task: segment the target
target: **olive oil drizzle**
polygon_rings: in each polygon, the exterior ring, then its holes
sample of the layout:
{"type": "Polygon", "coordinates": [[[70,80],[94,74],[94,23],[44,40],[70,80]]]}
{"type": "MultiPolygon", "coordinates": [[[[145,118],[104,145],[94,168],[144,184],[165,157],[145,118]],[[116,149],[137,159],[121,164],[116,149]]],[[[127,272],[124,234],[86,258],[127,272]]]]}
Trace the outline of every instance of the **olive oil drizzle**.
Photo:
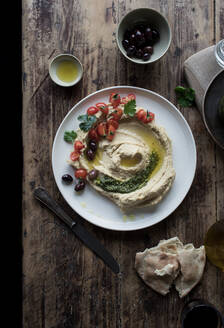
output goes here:
{"type": "Polygon", "coordinates": [[[159,156],[157,152],[154,151],[153,150],[149,156],[149,162],[145,169],[136,173],[135,176],[125,181],[121,181],[104,174],[100,174],[100,176],[96,179],[95,184],[103,189],[104,191],[118,193],[129,193],[141,188],[146,185],[146,184],[157,165],[159,161],[159,156]]]}

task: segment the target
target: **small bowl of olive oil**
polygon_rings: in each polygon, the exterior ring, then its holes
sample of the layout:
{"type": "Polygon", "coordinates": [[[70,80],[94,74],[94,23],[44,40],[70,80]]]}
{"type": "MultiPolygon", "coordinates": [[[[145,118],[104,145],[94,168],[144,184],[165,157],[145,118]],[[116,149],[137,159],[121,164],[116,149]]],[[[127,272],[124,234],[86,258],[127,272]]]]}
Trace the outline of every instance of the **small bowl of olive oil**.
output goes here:
{"type": "Polygon", "coordinates": [[[81,80],[83,73],[83,68],[81,62],[74,56],[70,54],[61,54],[57,56],[50,62],[49,67],[49,73],[52,80],[57,84],[61,86],[68,87],[72,86],[76,84],[81,80]]]}

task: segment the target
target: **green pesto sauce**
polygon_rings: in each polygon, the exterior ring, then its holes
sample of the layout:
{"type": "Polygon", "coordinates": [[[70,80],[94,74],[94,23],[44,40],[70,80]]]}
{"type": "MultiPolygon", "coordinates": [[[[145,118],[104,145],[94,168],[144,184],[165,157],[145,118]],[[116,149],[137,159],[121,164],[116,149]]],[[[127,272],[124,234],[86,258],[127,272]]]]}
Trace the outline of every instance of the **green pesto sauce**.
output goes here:
{"type": "Polygon", "coordinates": [[[149,162],[145,169],[136,173],[133,177],[129,179],[124,181],[120,181],[113,178],[107,175],[102,174],[95,180],[95,184],[103,189],[104,191],[118,193],[129,193],[141,188],[146,185],[146,184],[149,179],[149,177],[157,165],[159,160],[159,155],[154,151],[153,150],[149,156],[149,162]]]}

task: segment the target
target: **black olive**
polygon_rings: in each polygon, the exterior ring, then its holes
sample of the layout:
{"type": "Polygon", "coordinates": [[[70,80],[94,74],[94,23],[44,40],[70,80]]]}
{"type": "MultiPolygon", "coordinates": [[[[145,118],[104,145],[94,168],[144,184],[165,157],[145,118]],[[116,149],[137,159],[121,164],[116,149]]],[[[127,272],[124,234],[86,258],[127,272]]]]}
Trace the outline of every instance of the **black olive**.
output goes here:
{"type": "Polygon", "coordinates": [[[152,54],[153,52],[153,47],[149,46],[147,46],[143,48],[143,52],[146,53],[152,54]]]}
{"type": "Polygon", "coordinates": [[[134,56],[134,55],[136,51],[136,47],[134,45],[130,46],[127,50],[127,55],[130,57],[134,56]]]}
{"type": "Polygon", "coordinates": [[[129,47],[130,43],[128,39],[124,39],[122,40],[122,44],[125,50],[126,49],[129,47]]]}
{"type": "Polygon", "coordinates": [[[144,52],[142,59],[145,61],[147,61],[149,58],[150,60],[151,54],[146,52],[145,54],[144,52]]]}
{"type": "Polygon", "coordinates": [[[89,170],[88,177],[91,181],[92,180],[96,179],[99,173],[98,170],[94,169],[90,171],[89,170]]]}
{"type": "Polygon", "coordinates": [[[140,59],[142,59],[143,55],[143,53],[142,49],[138,49],[136,52],[135,56],[140,59]]]}
{"type": "Polygon", "coordinates": [[[152,30],[148,25],[145,29],[144,34],[146,39],[148,40],[152,40],[153,36],[152,30]]]}
{"type": "Polygon", "coordinates": [[[94,140],[90,140],[89,143],[89,148],[93,150],[94,151],[96,151],[98,146],[97,142],[94,140]]]}
{"type": "Polygon", "coordinates": [[[90,148],[86,150],[86,156],[88,160],[92,161],[93,160],[95,156],[95,152],[91,149],[90,148]]]}
{"type": "Polygon", "coordinates": [[[144,36],[143,36],[136,41],[136,45],[139,49],[140,48],[144,46],[146,41],[144,36]]]}
{"type": "Polygon", "coordinates": [[[135,29],[134,35],[135,33],[135,37],[136,39],[140,39],[144,36],[143,35],[141,31],[137,29],[136,31],[135,29]]]}
{"type": "Polygon", "coordinates": [[[153,29],[152,32],[152,38],[154,41],[158,41],[160,37],[160,33],[155,29],[153,29]]]}
{"type": "Polygon", "coordinates": [[[62,180],[67,183],[71,183],[73,180],[72,176],[68,174],[64,174],[62,177],[62,180]]]}
{"type": "Polygon", "coordinates": [[[134,33],[132,33],[129,38],[129,41],[131,45],[135,45],[136,43],[136,38],[134,33]]]}
{"type": "Polygon", "coordinates": [[[80,191],[84,189],[86,184],[85,180],[80,180],[75,186],[75,188],[74,188],[76,192],[80,191]]]}

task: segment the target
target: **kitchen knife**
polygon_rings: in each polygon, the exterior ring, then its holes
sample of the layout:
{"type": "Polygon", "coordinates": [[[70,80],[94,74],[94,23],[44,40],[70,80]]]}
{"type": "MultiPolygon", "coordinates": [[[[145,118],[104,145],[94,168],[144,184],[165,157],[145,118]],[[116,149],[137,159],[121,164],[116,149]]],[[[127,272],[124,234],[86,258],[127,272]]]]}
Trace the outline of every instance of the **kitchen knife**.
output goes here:
{"type": "Polygon", "coordinates": [[[34,196],[48,208],[58,216],[64,223],[70,227],[70,228],[83,243],[87,246],[107,264],[111,269],[115,273],[119,273],[120,269],[118,264],[113,257],[96,238],[85,229],[81,224],[76,222],[68,215],[65,212],[57,202],[53,200],[53,199],[43,187],[39,187],[34,190],[34,196]]]}

